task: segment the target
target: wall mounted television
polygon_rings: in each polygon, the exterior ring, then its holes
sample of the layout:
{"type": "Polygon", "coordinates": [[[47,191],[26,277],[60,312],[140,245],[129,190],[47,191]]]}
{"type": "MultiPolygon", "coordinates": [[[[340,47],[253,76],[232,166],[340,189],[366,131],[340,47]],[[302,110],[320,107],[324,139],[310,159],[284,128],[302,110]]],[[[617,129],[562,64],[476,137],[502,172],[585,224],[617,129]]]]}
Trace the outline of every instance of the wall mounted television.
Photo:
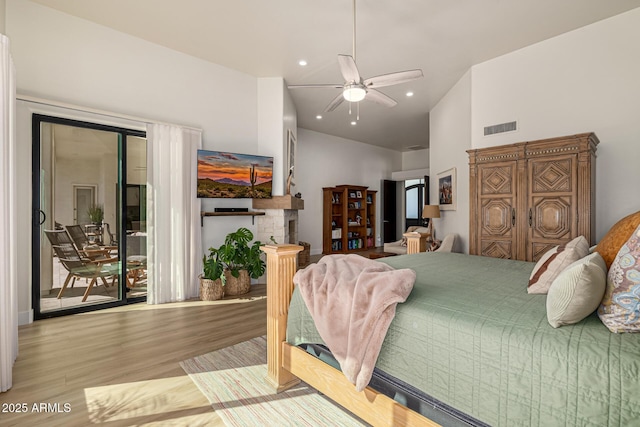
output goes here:
{"type": "Polygon", "coordinates": [[[197,198],[254,198],[263,199],[272,197],[273,157],[241,154],[218,151],[198,150],[197,181],[197,198]]]}

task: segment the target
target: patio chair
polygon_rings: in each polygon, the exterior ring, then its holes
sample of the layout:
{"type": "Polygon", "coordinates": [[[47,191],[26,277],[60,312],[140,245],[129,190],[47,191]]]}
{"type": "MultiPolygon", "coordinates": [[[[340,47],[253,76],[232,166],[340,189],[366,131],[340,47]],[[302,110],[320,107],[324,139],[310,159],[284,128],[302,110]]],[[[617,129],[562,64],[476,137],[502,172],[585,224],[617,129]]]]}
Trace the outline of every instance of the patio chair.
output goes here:
{"type": "Polygon", "coordinates": [[[114,233],[112,233],[110,229],[110,225],[108,223],[104,223],[105,230],[107,234],[109,237],[109,245],[111,246],[115,246],[117,249],[118,244],[117,237],[114,233]]]}
{"type": "Polygon", "coordinates": [[[87,258],[92,260],[109,258],[117,252],[118,246],[101,246],[91,242],[85,233],[81,225],[69,225],[65,227],[75,246],[76,250],[87,258]]]}
{"type": "Polygon", "coordinates": [[[59,300],[72,279],[81,278],[91,279],[81,302],[85,302],[91,290],[96,283],[99,277],[104,285],[109,286],[105,278],[112,277],[112,285],[120,273],[120,266],[118,258],[107,258],[92,260],[82,257],[80,255],[69,236],[65,230],[44,230],[59,261],[68,272],[67,276],[64,283],[57,296],[59,300]]]}

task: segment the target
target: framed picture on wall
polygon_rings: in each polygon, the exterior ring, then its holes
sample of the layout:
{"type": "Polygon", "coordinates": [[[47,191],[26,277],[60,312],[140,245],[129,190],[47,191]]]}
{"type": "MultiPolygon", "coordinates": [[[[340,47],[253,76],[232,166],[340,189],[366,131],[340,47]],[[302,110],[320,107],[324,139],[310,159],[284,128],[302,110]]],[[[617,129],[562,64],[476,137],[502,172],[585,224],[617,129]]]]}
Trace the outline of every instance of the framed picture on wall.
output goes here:
{"type": "Polygon", "coordinates": [[[438,181],[438,195],[440,210],[456,210],[457,205],[456,200],[457,195],[456,180],[456,167],[437,173],[438,181]]]}

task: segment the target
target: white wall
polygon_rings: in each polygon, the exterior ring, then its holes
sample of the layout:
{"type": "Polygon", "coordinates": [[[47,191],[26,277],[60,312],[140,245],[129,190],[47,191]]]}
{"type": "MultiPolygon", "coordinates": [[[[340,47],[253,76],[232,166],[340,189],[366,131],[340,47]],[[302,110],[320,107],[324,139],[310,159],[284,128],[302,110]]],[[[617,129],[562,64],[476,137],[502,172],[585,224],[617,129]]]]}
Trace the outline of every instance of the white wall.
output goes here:
{"type": "Polygon", "coordinates": [[[594,131],[600,140],[597,152],[596,207],[596,239],[600,239],[615,222],[627,214],[640,210],[637,185],[640,180],[640,122],[639,118],[640,82],[640,8],[628,12],[531,46],[473,67],[471,88],[472,112],[471,144],[475,148],[594,131]],[[517,132],[487,137],[482,136],[484,126],[505,122],[518,119],[519,128],[517,132]]]}
{"type": "MultiPolygon", "coordinates": [[[[286,170],[289,153],[288,152],[288,132],[291,131],[296,142],[297,140],[297,111],[289,90],[285,84],[284,79],[281,79],[282,83],[283,101],[282,130],[283,156],[283,190],[282,194],[286,193],[286,182],[288,178],[289,171],[286,170]]],[[[291,187],[291,193],[296,194],[295,188],[291,187]]],[[[299,175],[294,173],[294,178],[299,175]]],[[[296,152],[294,157],[298,157],[296,152]]],[[[297,164],[294,160],[294,166],[297,164]]],[[[301,174],[305,172],[300,172],[301,174]]],[[[294,170],[297,168],[297,165],[294,170]]]]}
{"type": "Polygon", "coordinates": [[[429,149],[425,149],[421,150],[414,150],[410,151],[402,152],[402,170],[405,171],[409,170],[429,168],[430,158],[429,149]]]}
{"type": "MultiPolygon", "coordinates": [[[[254,77],[194,58],[24,0],[6,0],[6,27],[16,68],[18,93],[80,105],[98,109],[202,128],[204,148],[258,154],[257,81],[254,77]]],[[[252,227],[249,219],[229,217],[223,219],[207,217],[203,231],[203,247],[220,244],[226,232],[241,226],[252,227]]],[[[21,194],[31,195],[31,137],[29,128],[23,123],[24,132],[18,131],[21,194]]],[[[22,260],[19,296],[19,309],[22,314],[31,308],[30,259],[30,245],[26,244],[18,248],[22,260]]],[[[18,209],[27,219],[18,224],[20,235],[30,236],[30,197],[24,197],[25,204],[18,209]]],[[[237,202],[217,199],[203,202],[203,209],[212,209],[217,206],[250,206],[250,201],[237,202]]]]}
{"type": "Polygon", "coordinates": [[[258,143],[259,155],[274,157],[274,162],[272,192],[273,195],[282,195],[284,185],[283,180],[283,161],[284,163],[282,118],[284,109],[283,87],[284,83],[282,78],[262,78],[257,80],[258,96],[258,143]]]}
{"type": "Polygon", "coordinates": [[[6,15],[5,11],[6,7],[6,1],[4,0],[0,0],[0,32],[1,34],[5,34],[6,28],[6,15]]]}
{"type": "MultiPolygon", "coordinates": [[[[475,66],[458,82],[430,113],[430,168],[433,175],[452,166],[457,166],[458,206],[456,213],[444,212],[443,217],[433,223],[440,232],[457,232],[464,237],[464,249],[468,251],[468,157],[464,150],[592,131],[600,138],[597,154],[596,211],[596,239],[600,239],[619,218],[640,209],[635,183],[640,182],[640,169],[636,166],[640,155],[640,124],[637,105],[640,98],[640,56],[637,49],[640,36],[640,8],[525,48],[475,66]],[[483,126],[501,123],[517,119],[519,128],[516,132],[483,137],[483,126]]],[[[432,191],[436,190],[436,182],[432,181],[432,191]]]]}
{"type": "MultiPolygon", "coordinates": [[[[297,178],[295,192],[301,192],[305,203],[305,209],[299,212],[299,240],[311,243],[311,254],[318,254],[322,252],[322,188],[340,185],[358,185],[367,186],[371,190],[377,190],[376,237],[381,235],[380,191],[382,179],[390,179],[392,171],[399,170],[402,165],[402,154],[398,152],[350,140],[299,128],[298,133],[298,145],[297,168],[300,173],[297,178]]],[[[377,240],[376,245],[382,245],[381,241],[377,240]]]]}
{"type": "Polygon", "coordinates": [[[457,209],[453,211],[441,211],[441,218],[433,220],[437,238],[442,239],[446,234],[455,233],[461,238],[456,246],[457,250],[468,254],[469,218],[469,186],[468,157],[466,150],[471,149],[471,72],[467,72],[430,112],[430,190],[432,203],[437,203],[438,197],[438,182],[437,173],[456,167],[457,193],[457,209]]]}

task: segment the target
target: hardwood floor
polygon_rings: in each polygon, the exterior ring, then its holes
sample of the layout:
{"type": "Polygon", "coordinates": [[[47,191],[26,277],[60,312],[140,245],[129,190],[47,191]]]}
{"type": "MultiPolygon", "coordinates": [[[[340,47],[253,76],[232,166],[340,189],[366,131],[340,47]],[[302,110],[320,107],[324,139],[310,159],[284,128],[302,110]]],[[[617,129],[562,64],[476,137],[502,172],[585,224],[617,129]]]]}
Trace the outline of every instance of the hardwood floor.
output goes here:
{"type": "Polygon", "coordinates": [[[152,306],[140,304],[39,321],[19,328],[19,354],[13,370],[13,389],[0,394],[0,426],[85,426],[93,424],[105,424],[109,426],[224,426],[223,422],[214,412],[206,399],[180,367],[180,361],[266,334],[266,285],[254,285],[248,295],[211,302],[193,301],[152,306]],[[26,412],[15,412],[26,403],[26,412]]]}

